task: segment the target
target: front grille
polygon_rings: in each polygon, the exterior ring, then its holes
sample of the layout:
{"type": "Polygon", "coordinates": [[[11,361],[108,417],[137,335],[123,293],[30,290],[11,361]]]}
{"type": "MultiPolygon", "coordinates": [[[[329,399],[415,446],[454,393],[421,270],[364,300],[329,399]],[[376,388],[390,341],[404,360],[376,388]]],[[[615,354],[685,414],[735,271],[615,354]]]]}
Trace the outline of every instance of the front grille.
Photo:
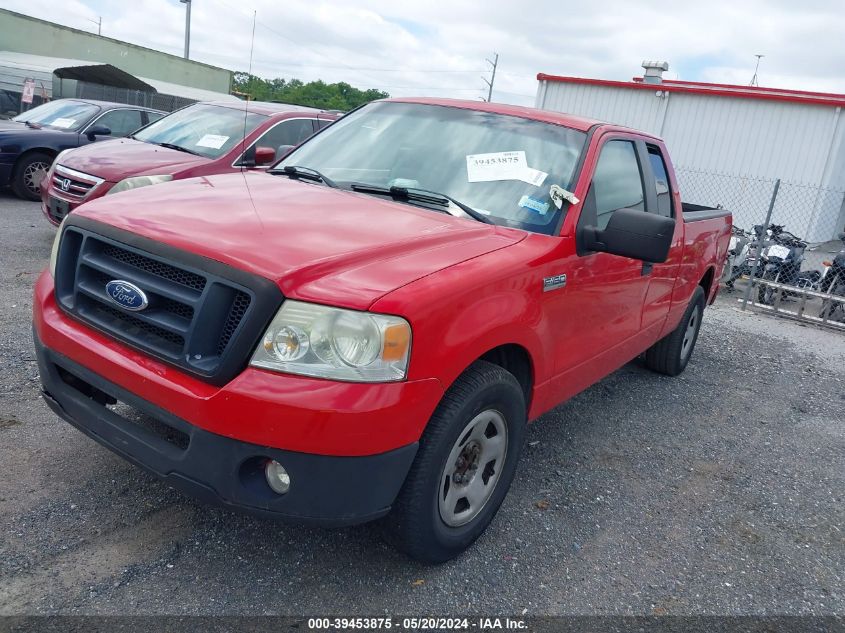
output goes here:
{"type": "Polygon", "coordinates": [[[217,348],[218,355],[222,352],[228,344],[231,338],[249,307],[250,299],[246,293],[238,292],[230,308],[217,348]]]}
{"type": "Polygon", "coordinates": [[[72,198],[81,199],[85,198],[92,189],[102,182],[102,179],[65,168],[57,164],[53,177],[53,183],[54,187],[72,198]]]}
{"type": "MultiPolygon", "coordinates": [[[[66,312],[105,333],[212,382],[221,383],[229,379],[246,364],[257,339],[263,332],[281,298],[274,284],[269,291],[271,304],[256,301],[257,289],[267,286],[268,281],[258,278],[253,286],[233,280],[239,276],[252,278],[239,270],[226,277],[156,253],[140,249],[76,226],[67,226],[62,238],[55,277],[57,302],[66,312]],[[127,282],[141,289],[147,297],[148,305],[141,311],[131,311],[112,300],[105,285],[116,280],[127,282]]],[[[222,264],[213,261],[209,268],[221,268],[222,264]]]]}
{"type": "Polygon", "coordinates": [[[104,255],[138,269],[172,281],[176,283],[201,292],[205,286],[206,280],[203,276],[139,254],[114,245],[107,245],[104,251],[104,255]]]}

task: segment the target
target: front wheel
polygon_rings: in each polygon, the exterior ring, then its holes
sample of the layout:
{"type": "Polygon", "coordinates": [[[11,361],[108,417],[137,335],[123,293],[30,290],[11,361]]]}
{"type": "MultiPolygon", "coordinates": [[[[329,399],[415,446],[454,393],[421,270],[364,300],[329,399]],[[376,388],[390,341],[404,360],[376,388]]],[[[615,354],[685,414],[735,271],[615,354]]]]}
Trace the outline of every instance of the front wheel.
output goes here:
{"type": "MultiPolygon", "coordinates": [[[[838,309],[845,311],[843,307],[843,303],[829,299],[825,299],[822,303],[822,308],[819,314],[819,318],[824,319],[831,320],[838,309]]],[[[845,281],[840,280],[834,280],[829,287],[829,294],[834,295],[845,295],[845,281]]]]}
{"type": "Polygon", "coordinates": [[[50,155],[39,152],[24,155],[15,166],[12,182],[12,189],[17,196],[24,199],[36,201],[40,199],[40,185],[51,165],[53,160],[50,155]]]}
{"type": "Polygon", "coordinates": [[[654,371],[671,376],[676,376],[683,372],[690,359],[699,334],[705,303],[705,294],[702,287],[698,286],[678,326],[668,335],[656,343],[646,351],[645,360],[646,366],[654,371]]]}
{"type": "Polygon", "coordinates": [[[515,377],[499,366],[478,360],[451,386],[433,415],[420,441],[418,453],[390,514],[385,520],[386,535],[393,544],[413,558],[430,563],[444,562],[460,554],[482,534],[498,510],[511,484],[524,439],[526,423],[526,409],[523,391],[515,377]]]}

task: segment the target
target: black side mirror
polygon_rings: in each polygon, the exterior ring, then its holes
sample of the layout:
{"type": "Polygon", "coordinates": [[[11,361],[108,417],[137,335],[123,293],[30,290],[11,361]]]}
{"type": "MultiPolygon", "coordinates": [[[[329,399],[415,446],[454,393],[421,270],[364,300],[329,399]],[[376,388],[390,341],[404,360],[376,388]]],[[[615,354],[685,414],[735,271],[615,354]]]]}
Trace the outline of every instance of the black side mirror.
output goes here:
{"type": "Polygon", "coordinates": [[[667,260],[675,228],[675,219],[633,209],[620,209],[612,213],[605,229],[601,230],[594,227],[584,227],[584,245],[586,249],[627,257],[653,263],[661,263],[667,260]]]}
{"type": "Polygon", "coordinates": [[[96,136],[111,136],[111,129],[103,125],[94,125],[89,128],[86,133],[87,138],[92,141],[96,140],[96,136]]]}

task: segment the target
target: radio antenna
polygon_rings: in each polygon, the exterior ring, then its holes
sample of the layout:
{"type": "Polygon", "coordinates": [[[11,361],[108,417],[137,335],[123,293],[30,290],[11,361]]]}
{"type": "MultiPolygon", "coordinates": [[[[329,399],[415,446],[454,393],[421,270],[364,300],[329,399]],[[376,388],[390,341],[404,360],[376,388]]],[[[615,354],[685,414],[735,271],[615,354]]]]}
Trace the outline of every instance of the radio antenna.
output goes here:
{"type": "MultiPolygon", "coordinates": [[[[247,129],[247,121],[249,108],[249,104],[251,95],[247,91],[247,101],[244,111],[244,115],[243,134],[241,143],[243,148],[241,156],[241,167],[240,171],[248,194],[253,211],[255,215],[262,227],[262,232],[264,229],[263,222],[258,212],[253,198],[251,192],[248,180],[245,173],[245,157],[247,149],[246,141],[247,129]]],[[[249,61],[248,74],[248,82],[252,76],[253,56],[257,13],[254,9],[249,61]]]]}
{"type": "MultiPolygon", "coordinates": [[[[247,90],[246,95],[246,103],[244,111],[244,117],[242,141],[243,150],[241,162],[241,171],[244,172],[244,155],[246,151],[246,144],[247,124],[249,105],[251,95],[247,90]]],[[[248,77],[247,82],[251,81],[252,72],[255,33],[257,14],[257,10],[254,10],[249,60],[248,71],[248,77]]]]}

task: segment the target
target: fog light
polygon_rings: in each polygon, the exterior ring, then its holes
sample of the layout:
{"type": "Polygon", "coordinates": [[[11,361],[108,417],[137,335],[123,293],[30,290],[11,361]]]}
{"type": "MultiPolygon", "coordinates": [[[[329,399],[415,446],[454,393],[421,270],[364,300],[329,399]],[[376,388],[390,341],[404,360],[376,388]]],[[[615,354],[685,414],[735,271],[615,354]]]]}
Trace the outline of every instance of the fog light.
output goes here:
{"type": "Polygon", "coordinates": [[[290,476],[281,464],[274,460],[270,460],[266,463],[265,470],[265,475],[267,483],[273,491],[279,494],[284,494],[288,492],[290,487],[290,476]]]}

